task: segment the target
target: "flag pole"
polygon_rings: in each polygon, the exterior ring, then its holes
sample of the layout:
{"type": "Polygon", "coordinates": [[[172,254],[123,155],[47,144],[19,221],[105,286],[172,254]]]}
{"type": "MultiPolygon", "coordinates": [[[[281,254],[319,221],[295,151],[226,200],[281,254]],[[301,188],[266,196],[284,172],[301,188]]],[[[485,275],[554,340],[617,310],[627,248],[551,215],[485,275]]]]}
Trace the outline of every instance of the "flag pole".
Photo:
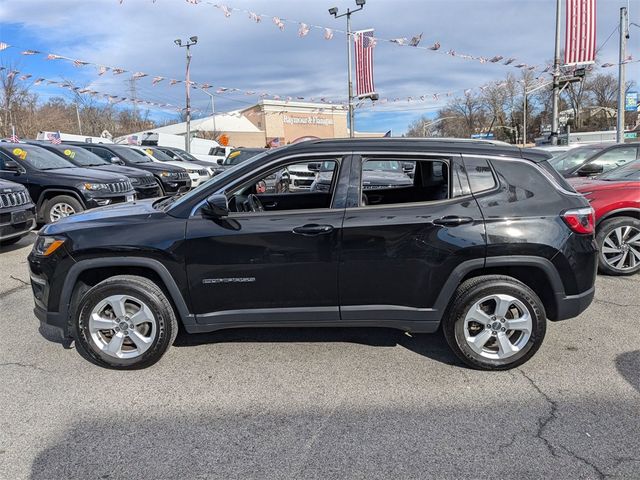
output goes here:
{"type": "Polygon", "coordinates": [[[551,145],[558,145],[559,114],[560,76],[560,54],[561,26],[560,22],[561,16],[561,0],[557,0],[556,5],[556,21],[555,44],[554,60],[553,79],[553,94],[552,115],[551,138],[551,145]]]}
{"type": "Polygon", "coordinates": [[[624,143],[625,109],[625,86],[626,64],[624,63],[626,59],[626,44],[628,36],[627,11],[627,7],[620,7],[620,24],[619,28],[620,32],[619,57],[618,93],[617,118],[616,141],[618,143],[624,143]]]}
{"type": "Polygon", "coordinates": [[[348,67],[348,104],[349,126],[349,134],[350,138],[354,138],[355,124],[354,117],[353,96],[352,73],[352,67],[351,36],[351,11],[346,14],[347,20],[347,31],[346,35],[347,39],[348,67]]]}

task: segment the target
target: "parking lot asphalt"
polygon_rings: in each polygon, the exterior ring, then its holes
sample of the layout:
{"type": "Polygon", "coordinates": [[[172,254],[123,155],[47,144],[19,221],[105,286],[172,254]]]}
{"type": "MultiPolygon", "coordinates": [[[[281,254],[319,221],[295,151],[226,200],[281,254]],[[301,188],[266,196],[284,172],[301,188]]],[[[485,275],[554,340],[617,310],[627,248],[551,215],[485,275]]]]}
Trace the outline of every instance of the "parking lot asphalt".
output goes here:
{"type": "Polygon", "coordinates": [[[542,348],[530,362],[509,372],[478,372],[463,367],[454,357],[439,334],[409,336],[401,332],[384,329],[340,329],[234,330],[191,336],[179,335],[176,344],[158,364],[144,371],[121,372],[102,369],[87,362],[72,348],[66,351],[52,331],[41,328],[33,313],[26,261],[33,235],[0,252],[0,479],[241,478],[382,478],[529,478],[640,478],[640,275],[630,278],[598,277],[596,299],[586,312],[574,320],[551,324],[542,348]]]}

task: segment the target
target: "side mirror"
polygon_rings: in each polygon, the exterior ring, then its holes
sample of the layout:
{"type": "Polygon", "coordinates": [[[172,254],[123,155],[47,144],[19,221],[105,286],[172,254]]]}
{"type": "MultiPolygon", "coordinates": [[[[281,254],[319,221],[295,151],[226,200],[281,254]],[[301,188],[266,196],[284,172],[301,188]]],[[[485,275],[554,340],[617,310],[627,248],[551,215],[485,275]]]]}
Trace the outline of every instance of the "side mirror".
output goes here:
{"type": "Polygon", "coordinates": [[[214,218],[223,218],[228,216],[229,214],[228,202],[226,196],[223,194],[213,194],[206,199],[206,203],[202,210],[205,215],[214,218]]]}
{"type": "Polygon", "coordinates": [[[219,157],[216,161],[218,165],[222,165],[222,164],[224,160],[220,158],[219,157]]]}
{"type": "Polygon", "coordinates": [[[576,173],[580,176],[590,176],[599,174],[603,173],[604,169],[603,165],[595,163],[590,163],[581,167],[576,173]]]}
{"type": "Polygon", "coordinates": [[[309,171],[317,173],[320,171],[321,167],[321,163],[317,162],[313,162],[315,163],[311,163],[307,164],[307,169],[308,167],[309,171]]]}
{"type": "Polygon", "coordinates": [[[5,160],[4,165],[5,163],[5,170],[14,172],[17,174],[21,173],[25,170],[18,163],[12,160],[5,160]]]}
{"type": "Polygon", "coordinates": [[[113,164],[121,165],[125,165],[123,161],[116,156],[114,156],[110,158],[110,162],[113,164]]]}

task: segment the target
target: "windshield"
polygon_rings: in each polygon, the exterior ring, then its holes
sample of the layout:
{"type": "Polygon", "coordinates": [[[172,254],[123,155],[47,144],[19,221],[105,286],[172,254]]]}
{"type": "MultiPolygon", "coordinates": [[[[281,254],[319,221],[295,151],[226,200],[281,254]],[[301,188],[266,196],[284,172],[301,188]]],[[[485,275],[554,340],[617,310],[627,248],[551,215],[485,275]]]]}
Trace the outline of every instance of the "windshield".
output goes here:
{"type": "Polygon", "coordinates": [[[640,160],[636,160],[622,166],[614,169],[597,177],[598,180],[615,181],[640,181],[640,160]]]}
{"type": "Polygon", "coordinates": [[[390,160],[368,160],[364,163],[363,170],[374,171],[382,171],[403,172],[402,167],[398,161],[390,160]]]}
{"type": "Polygon", "coordinates": [[[5,148],[1,149],[19,164],[26,164],[37,170],[47,170],[65,168],[75,168],[75,165],[53,153],[43,148],[33,145],[21,145],[19,147],[5,148]]]}
{"type": "Polygon", "coordinates": [[[177,205],[187,201],[195,195],[199,195],[203,190],[208,189],[210,194],[211,194],[222,188],[228,177],[232,176],[240,169],[249,168],[270,152],[269,150],[264,150],[262,153],[254,156],[247,162],[233,166],[208,180],[179,198],[173,197],[171,201],[162,205],[166,208],[172,205],[177,205]]]}
{"type": "Polygon", "coordinates": [[[226,152],[226,149],[223,147],[213,147],[215,148],[211,148],[209,154],[213,156],[225,156],[226,152]]]}
{"type": "Polygon", "coordinates": [[[604,146],[598,145],[588,146],[578,147],[553,157],[548,161],[558,172],[566,172],[572,170],[581,165],[589,158],[604,148],[604,146]]]}
{"type": "Polygon", "coordinates": [[[259,149],[255,149],[253,150],[235,150],[230,153],[228,157],[224,160],[223,165],[228,166],[233,165],[237,165],[247,160],[264,151],[265,150],[259,149]]]}
{"type": "Polygon", "coordinates": [[[198,161],[198,159],[190,153],[183,150],[178,149],[174,149],[171,151],[181,159],[185,161],[198,161]]]}
{"type": "Polygon", "coordinates": [[[170,156],[164,152],[163,152],[157,148],[151,147],[145,147],[144,149],[147,153],[151,155],[156,159],[163,162],[171,161],[175,160],[170,156]]]}
{"type": "Polygon", "coordinates": [[[111,165],[101,158],[85,149],[81,147],[67,145],[62,146],[51,146],[59,153],[57,154],[77,166],[84,167],[100,166],[105,165],[111,165]]]}
{"type": "Polygon", "coordinates": [[[121,146],[110,146],[110,148],[119,156],[125,160],[132,163],[148,163],[153,161],[143,153],[127,147],[121,146]]]}

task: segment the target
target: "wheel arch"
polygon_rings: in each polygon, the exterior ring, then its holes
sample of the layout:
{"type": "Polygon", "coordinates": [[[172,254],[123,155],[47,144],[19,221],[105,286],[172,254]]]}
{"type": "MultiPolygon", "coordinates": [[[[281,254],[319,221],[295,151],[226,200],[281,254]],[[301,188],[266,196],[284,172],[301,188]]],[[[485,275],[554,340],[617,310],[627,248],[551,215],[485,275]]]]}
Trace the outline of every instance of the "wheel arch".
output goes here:
{"type": "Polygon", "coordinates": [[[635,219],[640,220],[640,208],[634,208],[631,207],[627,208],[619,209],[608,212],[604,215],[596,222],[596,226],[598,226],[604,221],[608,220],[612,218],[623,217],[630,217],[635,219]]]}
{"type": "Polygon", "coordinates": [[[164,265],[157,260],[148,258],[118,257],[120,258],[102,258],[83,260],[72,266],[67,275],[61,292],[60,305],[60,314],[70,321],[80,300],[86,291],[103,280],[118,275],[136,275],[154,281],[163,291],[172,304],[179,320],[184,324],[194,323],[194,317],[189,311],[185,299],[173,277],[164,265]]]}
{"type": "Polygon", "coordinates": [[[41,191],[38,198],[36,205],[37,205],[37,214],[39,219],[44,219],[44,212],[41,211],[46,201],[57,196],[62,195],[67,195],[72,197],[79,201],[85,210],[87,207],[86,203],[84,199],[77,191],[72,189],[52,188],[48,188],[41,191]]]}

